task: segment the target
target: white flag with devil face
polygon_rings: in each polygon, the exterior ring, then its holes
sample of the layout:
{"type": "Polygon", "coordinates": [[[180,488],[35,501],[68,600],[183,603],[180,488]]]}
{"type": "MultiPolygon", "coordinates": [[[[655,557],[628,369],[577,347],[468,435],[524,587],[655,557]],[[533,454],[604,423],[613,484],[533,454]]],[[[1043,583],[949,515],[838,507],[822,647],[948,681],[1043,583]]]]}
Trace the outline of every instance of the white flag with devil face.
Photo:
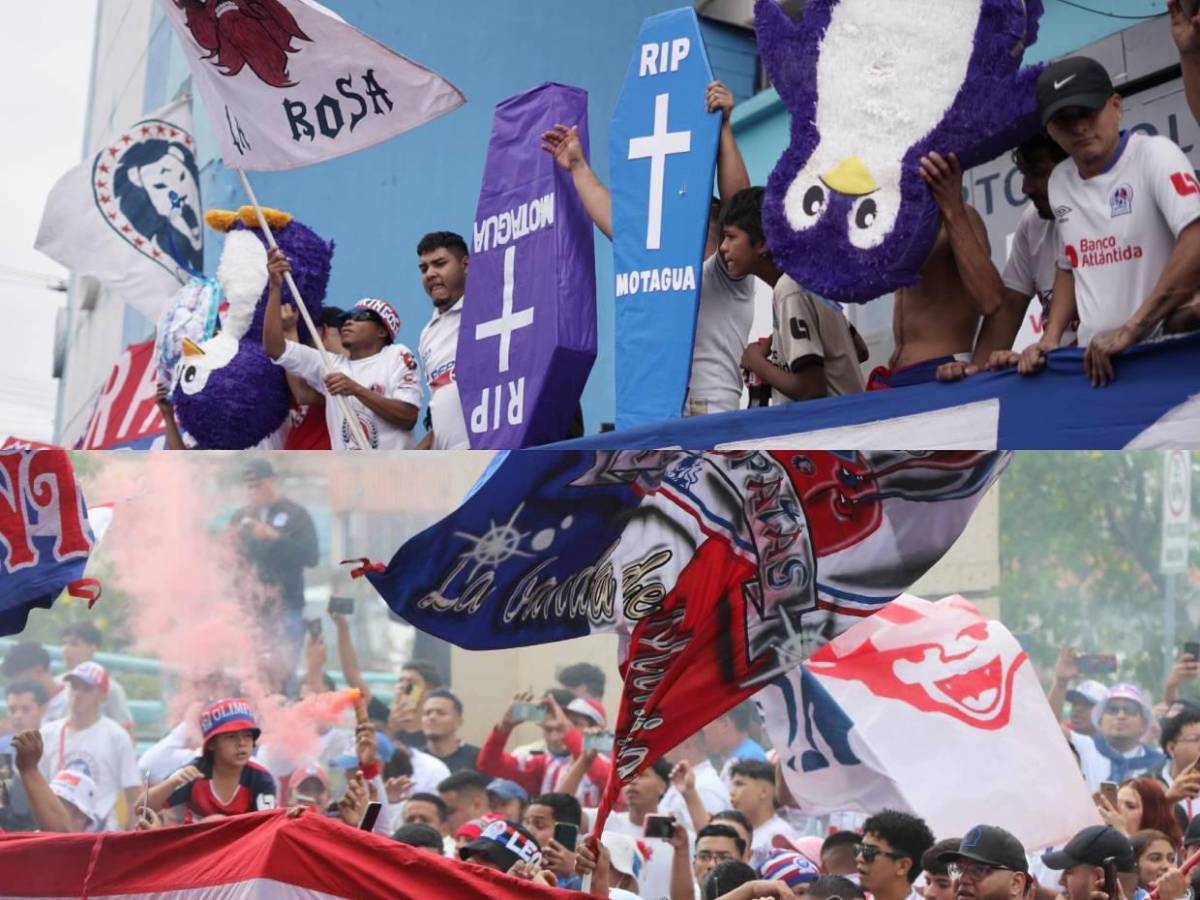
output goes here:
{"type": "Polygon", "coordinates": [[[34,247],[77,274],[93,276],[149,318],[157,318],[167,300],[203,265],[203,224],[198,171],[195,155],[190,97],[184,97],[106,136],[96,151],[59,180],[49,194],[34,247]]]}
{"type": "Polygon", "coordinates": [[[228,165],[236,169],[270,171],[297,168],[358,151],[423,124],[462,105],[466,100],[459,90],[436,73],[387,48],[312,0],[159,0],[180,41],[228,165]]]}

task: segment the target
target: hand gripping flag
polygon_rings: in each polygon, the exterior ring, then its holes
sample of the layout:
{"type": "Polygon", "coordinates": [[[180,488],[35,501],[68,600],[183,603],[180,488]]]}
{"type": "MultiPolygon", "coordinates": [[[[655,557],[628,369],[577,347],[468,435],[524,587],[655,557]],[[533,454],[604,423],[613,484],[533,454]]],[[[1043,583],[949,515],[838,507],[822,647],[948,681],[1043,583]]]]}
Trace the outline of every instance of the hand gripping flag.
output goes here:
{"type": "Polygon", "coordinates": [[[613,630],[622,637],[621,671],[625,681],[613,761],[618,777],[610,780],[596,828],[598,832],[620,786],[691,733],[746,698],[859,619],[872,614],[910,586],[947,551],[1006,462],[1004,454],[964,452],[905,453],[616,451],[592,453],[564,451],[509,455],[496,464],[457,511],[407,542],[382,571],[367,571],[368,577],[395,612],[423,630],[473,650],[545,643],[613,630]]]}
{"type": "Polygon", "coordinates": [[[362,33],[313,0],[159,0],[179,39],[228,166],[238,169],[265,171],[299,168],[367,148],[427,122],[464,104],[464,96],[440,75],[400,55],[362,33]]]}
{"type": "Polygon", "coordinates": [[[183,97],[107,136],[96,151],[57,182],[47,199],[34,247],[77,274],[94,277],[147,317],[156,319],[168,300],[190,276],[200,273],[203,263],[203,226],[198,169],[195,158],[190,97],[183,97]]]}
{"type": "Polygon", "coordinates": [[[99,594],[97,581],[83,578],[85,565],[95,543],[83,494],[66,451],[61,449],[0,451],[0,635],[16,634],[24,629],[29,612],[33,607],[49,608],[63,589],[94,602],[99,594]]]}
{"type": "Polygon", "coordinates": [[[778,751],[789,790],[804,810],[815,815],[844,810],[872,812],[884,807],[910,811],[925,818],[936,834],[962,834],[983,821],[1014,833],[1027,848],[1039,848],[1067,840],[1082,828],[1100,821],[1082,776],[1025,652],[1002,624],[987,620],[963,597],[949,597],[935,604],[906,594],[834,639],[803,664],[777,677],[756,696],[768,733],[778,751]],[[1038,803],[1012,803],[1014,783],[1038,803]]]}

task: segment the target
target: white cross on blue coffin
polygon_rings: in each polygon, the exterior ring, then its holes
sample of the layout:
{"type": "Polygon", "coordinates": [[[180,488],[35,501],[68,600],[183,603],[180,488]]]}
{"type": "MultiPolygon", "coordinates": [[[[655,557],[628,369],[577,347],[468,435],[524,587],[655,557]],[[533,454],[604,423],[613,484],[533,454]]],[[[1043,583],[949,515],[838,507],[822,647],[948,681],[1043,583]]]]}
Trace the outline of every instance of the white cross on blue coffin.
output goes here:
{"type": "Polygon", "coordinates": [[[644,22],[611,125],[610,144],[615,287],[616,374],[616,422],[619,430],[658,421],[681,414],[689,379],[699,297],[699,288],[720,126],[720,112],[706,112],[705,89],[713,79],[694,10],[687,8],[652,16],[644,22]]]}
{"type": "Polygon", "coordinates": [[[504,449],[535,445],[566,437],[596,355],[595,269],[593,227],[570,178],[540,146],[539,136],[557,124],[578,127],[584,153],[588,154],[587,93],[579,88],[547,83],[501,102],[496,108],[481,192],[470,242],[470,271],[457,347],[456,378],[471,448],[504,449]]]}
{"type": "Polygon", "coordinates": [[[1157,447],[1191,447],[1200,442],[1200,333],[1140,345],[1115,358],[1116,381],[1104,388],[1092,388],[1082,369],[1083,350],[1074,348],[1055,351],[1042,373],[1025,378],[1014,370],[976,375],[954,384],[938,383],[670,421],[564,443],[564,447],[587,449],[689,448],[694,450],[781,447],[875,450],[903,447],[907,449],[1143,449],[1157,447]]]}

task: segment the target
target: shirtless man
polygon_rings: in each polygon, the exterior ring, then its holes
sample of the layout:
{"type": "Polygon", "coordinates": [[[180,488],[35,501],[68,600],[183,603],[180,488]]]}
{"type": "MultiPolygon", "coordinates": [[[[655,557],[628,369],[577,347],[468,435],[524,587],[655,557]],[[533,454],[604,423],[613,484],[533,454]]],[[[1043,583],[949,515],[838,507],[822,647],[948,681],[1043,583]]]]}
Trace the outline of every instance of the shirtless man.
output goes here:
{"type": "Polygon", "coordinates": [[[960,203],[950,211],[943,210],[943,221],[933,249],[922,270],[920,282],[895,292],[893,323],[895,348],[887,369],[880,367],[871,373],[868,390],[902,387],[933,381],[939,365],[957,359],[970,360],[981,318],[994,312],[990,299],[979,300],[967,289],[959,268],[959,256],[970,256],[976,249],[967,242],[978,242],[985,256],[990,256],[990,245],[982,216],[968,204],[960,203]]]}

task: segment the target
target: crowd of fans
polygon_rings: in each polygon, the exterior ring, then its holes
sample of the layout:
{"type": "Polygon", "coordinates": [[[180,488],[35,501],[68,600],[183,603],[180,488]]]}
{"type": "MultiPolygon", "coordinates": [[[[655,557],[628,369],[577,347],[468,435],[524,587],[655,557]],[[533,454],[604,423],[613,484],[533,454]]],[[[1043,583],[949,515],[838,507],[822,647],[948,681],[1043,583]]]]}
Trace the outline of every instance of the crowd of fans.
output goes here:
{"type": "MultiPolygon", "coordinates": [[[[414,660],[402,668],[389,704],[370,694],[359,670],[347,619],[336,614],[332,622],[345,678],[369,700],[346,706],[339,720],[314,722],[312,751],[301,760],[262,741],[258,713],[227,678],[213,674],[199,687],[208,694],[160,740],[136,754],[127,702],[114,703],[116,681],[92,658],[101,640],[92,626],[73,624],[62,632],[67,673],[55,679],[46,648],[28,641],[11,646],[1,665],[8,711],[0,729],[0,826],[6,831],[76,832],[167,827],[286,806],[293,814],[324,815],[437,855],[598,896],[657,898],[810,896],[811,900],[953,900],[1100,900],[1106,879],[1116,878],[1120,900],[1134,900],[1157,886],[1157,900],[1185,900],[1192,885],[1179,866],[1200,845],[1200,703],[1181,696],[1181,686],[1200,677],[1200,661],[1187,651],[1173,669],[1156,706],[1133,684],[1080,680],[1081,656],[1064,647],[1048,689],[1105,825],[1086,828],[1064,846],[1031,855],[1013,835],[985,823],[963,835],[938,839],[918,816],[893,809],[815,817],[796,807],[773,755],[760,742],[760,724],[751,704],[740,705],[701,729],[626,785],[598,840],[590,836],[601,796],[612,773],[612,738],[603,670],[583,662],[564,667],[549,691],[518,694],[476,747],[460,737],[468,710],[432,664],[414,660]],[[510,747],[517,724],[536,724],[540,740],[510,747]]],[[[297,673],[276,685],[288,703],[334,691],[324,639],[309,635],[297,673]]]]}
{"type": "MultiPolygon", "coordinates": [[[[1136,343],[1200,329],[1200,186],[1185,152],[1167,136],[1122,129],[1123,99],[1100,62],[1079,56],[1047,65],[1037,85],[1042,131],[1012,153],[1027,205],[1001,268],[994,265],[984,219],[964,198],[963,171],[957,157],[932,151],[919,161],[920,172],[939,210],[942,228],[916,282],[894,292],[893,355],[864,378],[869,349],[837,304],[816,295],[777,267],[762,225],[763,188],[753,187],[731,126],[734,95],[719,81],[706,87],[705,108],[722,116],[716,175],[718,191],[709,208],[691,372],[683,413],[697,415],[739,409],[748,385],[750,405],[773,405],[930,382],[959,380],[980,371],[1015,367],[1026,376],[1044,369],[1046,354],[1063,346],[1085,347],[1084,370],[1096,386],[1114,380],[1114,357],[1136,343]],[[757,282],[773,289],[771,337],[750,340],[757,282]],[[1039,302],[1036,342],[1018,352],[1013,349],[1031,303],[1039,302]]],[[[449,230],[425,234],[416,248],[420,277],[434,308],[415,353],[398,341],[401,318],[386,300],[366,297],[346,310],[328,307],[315,335],[301,339],[296,310],[283,299],[282,280],[291,263],[280,250],[272,250],[268,265],[271,286],[264,324],[264,350],[287,372],[294,403],[293,417],[263,446],[324,450],[354,446],[338,397],[354,408],[376,449],[465,449],[469,444],[455,377],[458,329],[468,285],[469,249],[462,236],[449,230]],[[416,439],[422,404],[421,374],[429,390],[425,439],[416,439]],[[333,371],[326,375],[316,343],[329,354],[333,371]]],[[[612,195],[589,165],[577,131],[560,125],[539,136],[543,147],[567,173],[585,209],[604,236],[612,237],[612,195]]],[[[1171,29],[1180,53],[1186,94],[1194,113],[1200,106],[1200,16],[1173,6],[1171,29]]],[[[190,442],[177,429],[165,387],[159,393],[171,448],[184,449],[190,442]]],[[[803,202],[805,216],[820,217],[826,204],[820,188],[803,202]]],[[[583,434],[582,414],[578,412],[563,438],[583,434]]]]}

